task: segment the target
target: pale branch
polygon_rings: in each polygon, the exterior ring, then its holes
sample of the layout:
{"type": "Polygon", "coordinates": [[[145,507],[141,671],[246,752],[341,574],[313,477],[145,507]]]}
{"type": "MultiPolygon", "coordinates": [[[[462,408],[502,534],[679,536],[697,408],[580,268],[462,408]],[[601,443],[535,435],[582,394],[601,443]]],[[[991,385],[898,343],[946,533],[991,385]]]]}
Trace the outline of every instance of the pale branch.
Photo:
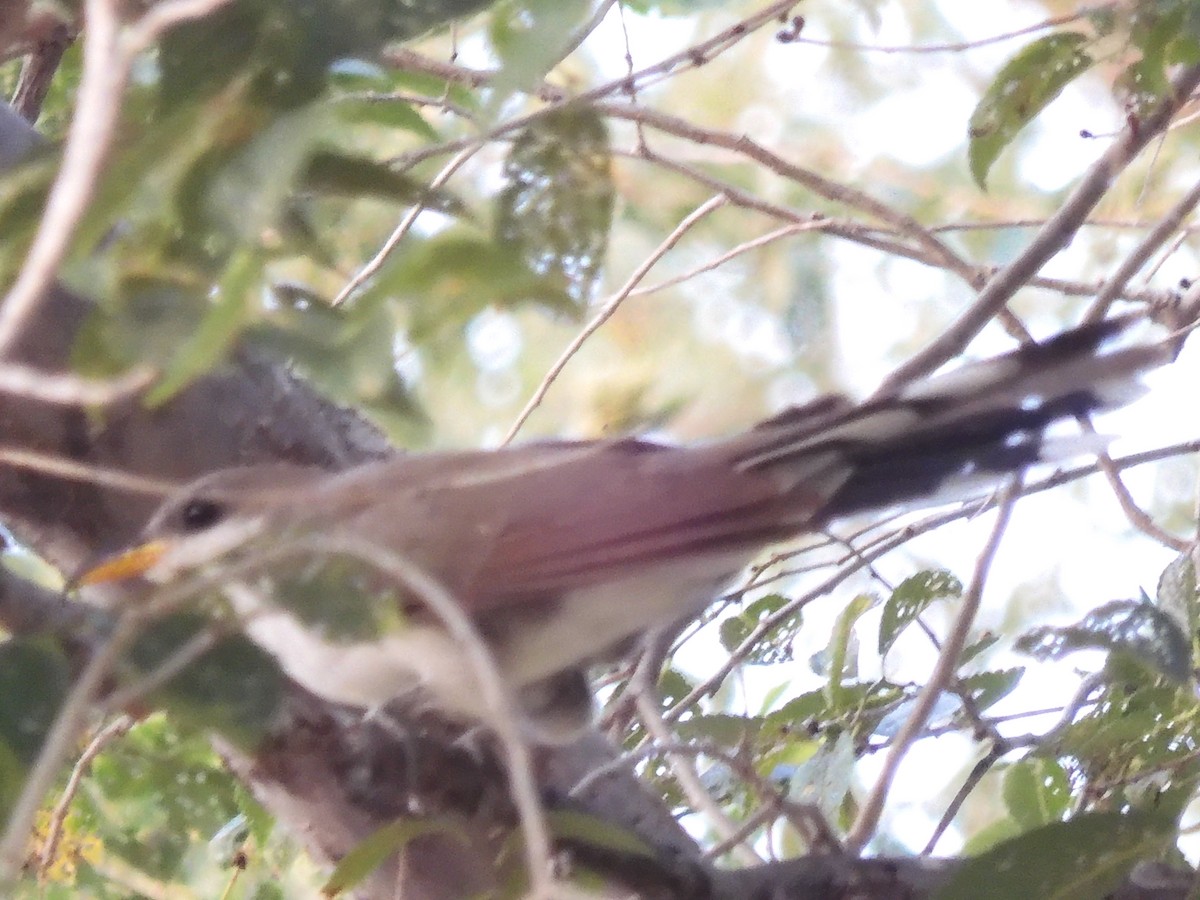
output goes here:
{"type": "Polygon", "coordinates": [[[916,45],[877,45],[850,41],[807,38],[801,35],[794,38],[792,42],[832,48],[884,54],[910,54],[961,53],[982,47],[1011,40],[1081,20],[1094,14],[1119,6],[1116,2],[1094,4],[1079,11],[1049,18],[1029,26],[971,41],[916,45]]]}
{"type": "Polygon", "coordinates": [[[1113,302],[1121,296],[1126,285],[1149,260],[1153,253],[1177,232],[1185,220],[1200,202],[1200,182],[1198,182],[1174,204],[1170,210],[1159,219],[1107,279],[1084,314],[1082,321],[1098,321],[1104,318],[1113,302]]]}
{"type": "Polygon", "coordinates": [[[134,62],[165,30],[183,21],[208,14],[230,0],[166,0],[150,6],[141,18],[126,26],[122,19],[122,5],[114,0],[85,0],[82,73],[61,166],[46,201],[46,206],[20,272],[0,308],[0,360],[10,356],[21,329],[28,327],[35,307],[44,300],[95,191],[116,130],[124,90],[134,62]]]}
{"type": "Polygon", "coordinates": [[[147,367],[138,367],[121,376],[109,379],[82,378],[71,374],[39,371],[28,366],[0,363],[0,391],[20,395],[33,400],[55,404],[77,406],[105,406],[138,394],[154,380],[155,372],[147,367]]]}
{"type": "MultiPolygon", "coordinates": [[[[724,193],[732,205],[762,213],[767,216],[793,225],[802,232],[818,232],[933,267],[939,267],[939,262],[921,248],[897,239],[899,232],[878,225],[846,218],[829,217],[821,213],[801,211],[762,199],[695,166],[672,159],[645,148],[630,154],[681,175],[712,191],[724,193]]],[[[1027,286],[1044,288],[1067,296],[1092,297],[1103,287],[1103,282],[1088,282],[1041,276],[1034,276],[1027,286]]],[[[1163,290],[1133,290],[1126,288],[1118,295],[1119,299],[1142,303],[1152,306],[1163,303],[1167,296],[1163,290]]],[[[970,282],[983,283],[1000,271],[1000,266],[978,265],[970,282]]],[[[1042,226],[1045,220],[1030,223],[1030,227],[1042,226]]],[[[936,226],[930,226],[930,233],[941,230],[936,226]]]]}
{"type": "Polygon", "coordinates": [[[1018,256],[988,281],[971,305],[926,348],[893,371],[880,387],[879,394],[886,394],[911,381],[931,372],[960,353],[970,341],[1014,294],[1032,278],[1048,260],[1067,244],[1116,180],[1153,138],[1167,128],[1172,118],[1200,82],[1200,66],[1190,66],[1178,73],[1171,83],[1171,96],[1161,99],[1156,109],[1142,121],[1128,123],[1106,152],[1086,171],[1068,197],[1018,256]]]}
{"type": "Polygon", "coordinates": [[[78,223],[83,217],[94,190],[115,129],[129,61],[121,52],[120,5],[113,0],[87,0],[83,9],[87,25],[83,46],[83,67],[72,120],[59,172],[50,190],[45,209],[16,281],[0,306],[0,360],[8,356],[21,330],[29,325],[35,309],[56,276],[78,223]]]}
{"type": "MultiPolygon", "coordinates": [[[[372,278],[380,271],[410,230],[425,207],[424,203],[418,202],[406,213],[375,255],[354,274],[330,302],[330,306],[337,307],[345,303],[372,278]]],[[[483,145],[475,145],[460,151],[441,169],[428,186],[430,192],[438,191],[483,145]]]]}
{"type": "Polygon", "coordinates": [[[607,322],[654,265],[674,247],[699,221],[726,204],[727,200],[722,194],[709,199],[686,216],[659,245],[635,270],[618,290],[600,306],[599,310],[571,341],[543,377],[530,399],[522,409],[502,440],[501,445],[508,444],[540,404],[553,383],[587,340],[607,322]]]}
{"type": "Polygon", "coordinates": [[[112,743],[127,734],[134,723],[133,717],[121,714],[117,716],[93,735],[73,766],[66,784],[52,811],[46,830],[46,836],[39,855],[38,874],[40,878],[45,879],[49,870],[56,862],[66,820],[73,801],[97,756],[112,743]]]}
{"type": "Polygon", "coordinates": [[[1019,482],[1015,481],[1002,492],[993,530],[979,556],[971,579],[959,602],[952,627],[943,644],[934,667],[895,739],[875,785],[862,805],[845,841],[849,853],[860,853],[874,834],[890,789],[902,761],[912,743],[921,735],[939,697],[950,683],[957,669],[958,661],[979,608],[988,573],[1021,491],[1019,482]]]}

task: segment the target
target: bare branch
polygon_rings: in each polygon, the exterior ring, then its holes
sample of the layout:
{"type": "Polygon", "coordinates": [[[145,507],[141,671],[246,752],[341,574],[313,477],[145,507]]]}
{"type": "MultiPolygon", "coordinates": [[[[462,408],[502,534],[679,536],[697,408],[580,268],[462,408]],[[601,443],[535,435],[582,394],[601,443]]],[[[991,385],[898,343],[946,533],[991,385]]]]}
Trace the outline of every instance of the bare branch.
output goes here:
{"type": "Polygon", "coordinates": [[[878,393],[885,395],[914,379],[931,372],[958,354],[1010,298],[1056,253],[1069,242],[1086,218],[1108,191],[1117,177],[1155,136],[1167,128],[1173,116],[1200,82],[1200,66],[1191,66],[1181,71],[1172,82],[1173,96],[1163,99],[1157,109],[1143,121],[1127,126],[1101,158],[1092,165],[1060,208],[1046,223],[1022,253],[988,281],[972,305],[965,311],[930,345],[896,369],[882,384],[878,393]]]}
{"type": "Polygon", "coordinates": [[[682,237],[702,219],[727,203],[727,199],[721,195],[709,199],[686,217],[639,266],[620,289],[602,305],[600,310],[575,337],[548,371],[530,399],[519,414],[502,441],[502,445],[509,443],[532,413],[541,403],[550,387],[581,347],[616,311],[637,285],[660,259],[675,246],[682,237]]]}
{"type": "MultiPolygon", "coordinates": [[[[371,278],[378,273],[411,228],[425,207],[422,203],[417,203],[408,211],[377,253],[351,278],[329,304],[334,307],[342,305],[371,278]]],[[[472,157],[483,145],[477,144],[463,149],[450,160],[430,183],[430,189],[435,190],[444,185],[456,171],[472,157]]]]}
{"type": "Polygon", "coordinates": [[[64,825],[72,803],[95,758],[110,744],[127,734],[134,723],[133,717],[120,715],[96,732],[76,761],[63,792],[51,813],[46,835],[39,858],[39,877],[44,878],[56,859],[64,825]]]}
{"type": "Polygon", "coordinates": [[[0,391],[52,404],[68,406],[106,406],[139,393],[153,381],[155,374],[149,367],[138,367],[117,378],[109,379],[84,378],[68,374],[43,372],[14,363],[0,363],[0,391]]]}
{"type": "Polygon", "coordinates": [[[874,834],[893,780],[908,749],[923,730],[935,704],[952,679],[970,628],[978,611],[988,573],[1016,502],[1021,493],[1019,481],[1015,481],[1002,493],[993,530],[977,561],[972,578],[959,603],[959,608],[928,681],[916,699],[906,721],[895,738],[874,788],[860,808],[858,815],[846,838],[847,849],[854,854],[860,852],[874,834]]]}

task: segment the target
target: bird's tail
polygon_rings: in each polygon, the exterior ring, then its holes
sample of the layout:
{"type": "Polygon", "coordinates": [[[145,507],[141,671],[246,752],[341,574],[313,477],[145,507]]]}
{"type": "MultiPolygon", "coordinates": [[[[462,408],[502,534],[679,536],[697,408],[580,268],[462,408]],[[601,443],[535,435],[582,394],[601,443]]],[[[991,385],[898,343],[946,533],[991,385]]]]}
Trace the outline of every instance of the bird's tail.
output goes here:
{"type": "Polygon", "coordinates": [[[1065,439],[1047,436],[1046,429],[1056,421],[1122,405],[1141,395],[1140,374],[1172,360],[1178,348],[1175,341],[1114,347],[1110,345],[1136,318],[1126,317],[1078,327],[1050,339],[922,381],[856,406],[826,399],[816,406],[792,410],[761,424],[736,464],[745,471],[762,471],[800,492],[814,481],[814,465],[823,471],[826,490],[820,520],[826,521],[857,512],[906,504],[929,505],[965,497],[1031,465],[1102,449],[1105,441],[1088,434],[1065,439]]]}

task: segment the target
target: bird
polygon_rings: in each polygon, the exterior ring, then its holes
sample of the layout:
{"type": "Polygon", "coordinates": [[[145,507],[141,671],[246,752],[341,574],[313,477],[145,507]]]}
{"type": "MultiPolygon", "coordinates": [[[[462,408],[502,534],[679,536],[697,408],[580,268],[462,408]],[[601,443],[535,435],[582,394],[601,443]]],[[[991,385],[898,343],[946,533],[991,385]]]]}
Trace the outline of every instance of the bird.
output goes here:
{"type": "Polygon", "coordinates": [[[223,592],[246,633],[275,657],[286,675],[327,700],[372,710],[415,691],[452,718],[486,725],[492,711],[458,640],[417,590],[311,550],[324,537],[382,548],[433,579],[462,611],[485,646],[525,733],[538,744],[566,744],[590,725],[594,702],[587,674],[590,666],[622,657],[648,632],[699,615],[770,545],[820,531],[834,521],[869,512],[931,506],[979,495],[1037,463],[1050,463],[1099,449],[1094,438],[1050,434],[1055,422],[1126,404],[1144,391],[1139,375],[1173,359],[1177,342],[1120,342],[1135,317],[1121,317],[1079,327],[1000,355],[917,380],[858,403],[836,393],[792,408],[731,436],[687,445],[628,436],[591,440],[546,440],[491,449],[402,454],[332,472],[286,463],[239,466],[212,472],[177,490],[152,515],[136,543],[85,572],[81,584],[138,578],[165,585],[300,535],[310,538],[304,558],[264,563],[229,578],[223,592]]]}

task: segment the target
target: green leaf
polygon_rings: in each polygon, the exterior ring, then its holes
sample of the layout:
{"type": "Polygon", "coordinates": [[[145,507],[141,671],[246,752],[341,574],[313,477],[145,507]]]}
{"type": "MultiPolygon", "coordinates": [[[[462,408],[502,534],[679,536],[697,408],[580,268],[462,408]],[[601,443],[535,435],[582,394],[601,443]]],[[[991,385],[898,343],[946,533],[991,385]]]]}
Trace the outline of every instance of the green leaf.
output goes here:
{"type": "Polygon", "coordinates": [[[786,735],[794,734],[800,728],[807,733],[827,730],[831,726],[845,727],[853,730],[856,736],[864,737],[872,733],[879,722],[905,700],[905,692],[895,685],[885,682],[843,682],[838,690],[840,705],[835,706],[831,703],[827,689],[814,690],[788,701],[783,707],[764,716],[764,732],[774,729],[786,735]]]}
{"type": "Polygon", "coordinates": [[[328,642],[351,644],[377,640],[405,626],[400,593],[389,580],[381,578],[377,570],[364,561],[343,556],[324,558],[318,557],[308,561],[301,560],[273,575],[271,593],[300,623],[317,631],[328,642]]]}
{"type": "Polygon", "coordinates": [[[723,747],[737,747],[744,744],[748,737],[759,729],[761,724],[760,720],[739,715],[719,713],[693,715],[675,724],[676,731],[682,740],[708,742],[723,747]]]}
{"type": "Polygon", "coordinates": [[[984,632],[973,642],[965,647],[959,656],[958,663],[960,668],[986,651],[999,642],[1000,636],[991,632],[984,632]]]}
{"type": "Polygon", "coordinates": [[[343,154],[332,151],[322,151],[312,155],[301,178],[302,188],[322,195],[354,198],[369,197],[407,204],[419,204],[427,209],[451,215],[463,215],[467,212],[464,204],[448,191],[431,188],[411,177],[392,171],[387,165],[362,157],[343,154]]]}
{"type": "Polygon", "coordinates": [[[496,232],[498,243],[523,258],[530,270],[562,288],[577,307],[583,309],[599,284],[612,221],[614,198],[609,140],[604,119],[590,107],[576,103],[537,118],[518,135],[503,168],[506,185],[497,199],[496,232]]]}
{"type": "Polygon", "coordinates": [[[146,394],[145,403],[153,409],[164,403],[194,379],[208,371],[223,357],[249,320],[252,292],[261,275],[262,259],[257,253],[244,250],[234,256],[217,288],[216,302],[200,324],[199,328],[186,344],[180,348],[158,383],[146,394]]]}
{"type": "Polygon", "coordinates": [[[1083,49],[1088,36],[1073,32],[1060,32],[1039,39],[1026,46],[1004,65],[972,113],[968,129],[970,170],[977,184],[984,189],[988,172],[999,155],[1023,128],[1075,78],[1092,65],[1092,59],[1083,49]]]}
{"type": "Polygon", "coordinates": [[[1022,667],[1014,667],[1009,669],[981,672],[959,678],[959,688],[967,692],[978,709],[985,710],[1013,691],[1019,683],[1026,670],[1022,667]]]}
{"type": "Polygon", "coordinates": [[[322,888],[322,895],[331,897],[353,888],[385,862],[389,856],[401,849],[414,839],[433,834],[444,835],[455,839],[464,846],[468,847],[468,841],[460,829],[453,826],[446,820],[429,818],[422,819],[406,818],[381,827],[360,842],[342,857],[322,888]]]}
{"type": "Polygon", "coordinates": [[[847,698],[843,686],[844,682],[854,677],[854,672],[857,668],[855,654],[852,649],[853,627],[859,618],[878,603],[878,598],[870,594],[860,594],[849,603],[838,618],[828,649],[829,661],[829,680],[827,686],[828,696],[832,705],[841,708],[847,698]]]}
{"type": "MultiPolygon", "coordinates": [[[[102,842],[105,853],[121,858],[152,878],[169,880],[193,873],[187,871],[189,854],[195,851],[198,836],[211,837],[240,814],[245,795],[211,746],[211,733],[206,729],[181,727],[178,720],[163,714],[150,714],[118,740],[109,742],[93,763],[73,805],[72,817],[77,819],[79,827],[102,842]]],[[[225,855],[225,846],[218,851],[210,844],[205,854],[225,855]]]]}
{"type": "Polygon", "coordinates": [[[259,244],[266,229],[276,226],[286,201],[323,154],[312,152],[316,142],[336,128],[335,117],[326,105],[310,104],[283,114],[264,124],[245,145],[234,154],[212,161],[213,177],[199,179],[192,189],[193,199],[183,201],[186,206],[203,207],[209,221],[217,223],[223,233],[231,236],[240,243],[259,244]]]}
{"type": "Polygon", "coordinates": [[[976,856],[992,849],[1002,843],[1020,835],[1022,831],[1015,819],[1006,817],[991,822],[985,825],[978,831],[968,837],[963,846],[963,855],[970,856],[976,856]]]}
{"type": "Polygon", "coordinates": [[[899,584],[886,601],[882,612],[878,642],[879,655],[886,655],[905,628],[914,622],[923,611],[934,602],[941,599],[960,599],[963,588],[961,582],[952,574],[943,570],[927,570],[909,577],[899,584]]]}
{"type": "Polygon", "coordinates": [[[1181,684],[1188,679],[1191,667],[1190,642],[1173,618],[1152,604],[1142,601],[1120,600],[1103,604],[1075,624],[1067,626],[1045,626],[1032,629],[1019,637],[1015,645],[1016,649],[1042,660],[1058,659],[1074,651],[1084,649],[1099,649],[1124,652],[1154,670],[1181,684]]]}
{"type": "Polygon", "coordinates": [[[661,699],[665,709],[673,705],[691,692],[694,685],[683,672],[673,667],[668,666],[663,669],[659,677],[656,692],[661,699]]]}
{"type": "Polygon", "coordinates": [[[831,740],[823,740],[817,752],[796,767],[789,780],[788,798],[798,803],[816,806],[828,822],[837,821],[840,808],[853,783],[856,760],[853,737],[849,731],[843,731],[831,740]]]}
{"type": "Polygon", "coordinates": [[[1193,658],[1197,657],[1197,644],[1200,640],[1200,587],[1198,587],[1192,553],[1184,552],[1166,566],[1160,575],[1156,589],[1156,598],[1158,606],[1184,628],[1191,640],[1193,658]]]}
{"type": "MultiPolygon", "coordinates": [[[[217,644],[152,693],[150,697],[155,705],[165,707],[174,718],[218,731],[243,748],[252,749],[265,734],[283,698],[284,678],[275,659],[244,635],[236,634],[220,638],[217,644]]],[[[134,685],[139,674],[150,672],[171,659],[183,646],[212,622],[205,613],[182,613],[156,620],[137,640],[126,656],[137,672],[131,677],[134,685]]]]}
{"type": "Polygon", "coordinates": [[[240,84],[205,102],[180,105],[147,122],[128,114],[121,125],[123,142],[115,148],[77,233],[75,249],[86,260],[102,245],[106,247],[105,258],[131,252],[143,257],[147,233],[154,235],[159,245],[173,239],[189,242],[202,242],[208,229],[204,191],[221,163],[234,157],[253,135],[266,126],[265,114],[248,97],[240,84]],[[121,222],[121,228],[114,232],[115,222],[121,222]]]}
{"type": "Polygon", "coordinates": [[[393,433],[401,431],[420,432],[429,421],[397,370],[395,348],[396,325],[392,309],[376,295],[368,299],[363,297],[338,309],[330,309],[321,298],[310,297],[296,286],[275,286],[276,308],[248,330],[247,339],[292,363],[325,394],[338,402],[355,406],[393,433]]]}
{"type": "Polygon", "coordinates": [[[1057,761],[1051,759],[1029,758],[1010,766],[1005,775],[1003,785],[1004,800],[1009,812],[1024,831],[1060,820],[1069,811],[1071,799],[1070,785],[1065,771],[1057,761]]]}
{"type": "Polygon", "coordinates": [[[591,815],[571,810],[550,810],[546,817],[550,832],[556,838],[612,851],[624,855],[657,860],[658,855],[653,847],[632,831],[591,815]]]}
{"type": "Polygon", "coordinates": [[[0,566],[22,579],[52,591],[63,592],[67,581],[62,572],[43,558],[23,545],[7,539],[6,535],[0,530],[0,543],[4,544],[0,552],[0,566]]]}
{"type": "Polygon", "coordinates": [[[28,763],[20,759],[14,749],[0,732],[0,819],[7,820],[9,811],[18,798],[28,769],[28,763]]]}
{"type": "Polygon", "coordinates": [[[523,258],[493,241],[459,227],[423,241],[418,239],[406,242],[404,252],[393,257],[380,275],[358,296],[358,302],[369,303],[400,294],[412,299],[408,335],[412,343],[421,344],[456,327],[461,327],[478,313],[492,305],[508,308],[531,302],[541,305],[554,312],[576,315],[579,310],[558,281],[532,272],[523,258]]]}
{"type": "Polygon", "coordinates": [[[1192,690],[1168,682],[1128,656],[1118,654],[1110,658],[1104,670],[1105,682],[1100,692],[1091,698],[1092,704],[1062,732],[1054,748],[1060,755],[1076,757],[1089,779],[1102,783],[1125,783],[1143,773],[1173,771],[1178,778],[1178,766],[1195,754],[1190,742],[1180,740],[1180,736],[1194,729],[1199,710],[1192,690]]]}
{"type": "Polygon", "coordinates": [[[72,364],[80,373],[100,377],[115,375],[134,363],[150,364],[162,370],[172,364],[182,346],[192,339],[205,315],[210,309],[210,303],[194,286],[184,287],[170,281],[136,279],[122,284],[118,295],[105,305],[94,310],[78,333],[72,352],[72,364]]]}
{"type": "MultiPolygon", "coordinates": [[[[759,625],[762,621],[775,613],[787,603],[787,598],[778,594],[770,594],[750,602],[738,613],[722,620],[719,626],[719,637],[722,645],[727,652],[734,652],[759,625]]],[[[770,665],[792,660],[791,641],[801,621],[801,617],[798,612],[793,618],[779,624],[757,642],[745,659],[749,664],[770,665]]]]}
{"type": "Polygon", "coordinates": [[[0,741],[20,764],[29,765],[36,759],[44,738],[57,713],[69,686],[69,670],[67,660],[60,650],[44,639],[13,638],[0,643],[0,726],[0,741]]]}
{"type": "Polygon", "coordinates": [[[1140,59],[1127,66],[1114,80],[1113,93],[1128,117],[1138,120],[1147,118],[1165,97],[1169,96],[1171,89],[1170,81],[1164,60],[1159,54],[1146,54],[1140,59]]]}
{"type": "Polygon", "coordinates": [[[1173,841],[1176,833],[1175,817],[1158,812],[1135,811],[1127,814],[1103,813],[1081,815],[1070,821],[1051,823],[1005,842],[961,865],[949,881],[933,894],[935,900],[1007,900],[1026,897],[1044,900],[1092,900],[1105,896],[1122,882],[1138,861],[1154,857],[1173,841]]]}
{"type": "Polygon", "coordinates": [[[171,107],[183,100],[208,95],[237,80],[251,82],[260,99],[278,108],[297,105],[315,96],[323,86],[331,65],[340,59],[372,57],[385,43],[412,38],[434,27],[483,8],[492,0],[449,0],[397,3],[392,0],[312,0],[284,4],[271,0],[233,0],[208,15],[173,28],[163,39],[158,57],[162,72],[161,91],[163,106],[171,107]]]}
{"type": "Polygon", "coordinates": [[[0,234],[4,234],[4,241],[0,245],[0,276],[6,284],[24,262],[25,255],[42,215],[48,190],[58,170],[60,162],[57,153],[48,148],[34,149],[33,155],[20,164],[4,172],[0,180],[0,234]]]}
{"type": "Polygon", "coordinates": [[[333,101],[333,109],[340,120],[348,124],[363,125],[373,125],[410,132],[431,142],[438,141],[439,135],[413,105],[399,100],[386,97],[343,97],[333,101]]]}
{"type": "Polygon", "coordinates": [[[530,91],[564,56],[564,51],[571,49],[576,28],[584,22],[590,5],[586,0],[522,0],[499,6],[492,23],[491,43],[501,62],[501,68],[492,82],[493,98],[488,105],[496,112],[514,91],[530,91]]]}

